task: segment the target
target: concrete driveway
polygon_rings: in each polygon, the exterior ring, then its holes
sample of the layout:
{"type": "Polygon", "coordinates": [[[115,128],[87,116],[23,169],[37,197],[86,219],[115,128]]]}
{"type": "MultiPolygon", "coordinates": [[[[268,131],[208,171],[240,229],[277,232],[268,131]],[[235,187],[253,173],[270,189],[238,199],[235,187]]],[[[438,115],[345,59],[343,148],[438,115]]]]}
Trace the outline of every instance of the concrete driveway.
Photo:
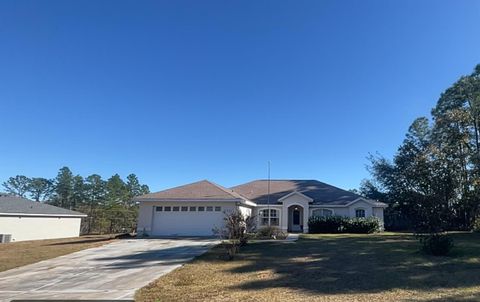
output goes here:
{"type": "Polygon", "coordinates": [[[65,300],[74,299],[133,299],[135,291],[161,276],[180,266],[194,257],[204,253],[211,247],[219,242],[219,240],[194,238],[188,239],[183,238],[179,239],[143,239],[121,240],[96,248],[89,249],[14,269],[0,273],[0,301],[8,301],[14,299],[60,299],[65,300]]]}

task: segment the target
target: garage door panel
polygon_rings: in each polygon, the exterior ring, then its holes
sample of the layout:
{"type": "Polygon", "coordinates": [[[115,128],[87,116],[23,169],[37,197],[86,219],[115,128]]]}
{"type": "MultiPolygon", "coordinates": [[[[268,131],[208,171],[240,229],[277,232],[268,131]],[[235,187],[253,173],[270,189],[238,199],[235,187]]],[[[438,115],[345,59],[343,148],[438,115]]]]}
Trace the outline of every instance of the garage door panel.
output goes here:
{"type": "Polygon", "coordinates": [[[213,235],[212,229],[215,227],[221,227],[224,223],[224,213],[212,211],[213,212],[176,212],[172,211],[168,212],[162,211],[161,212],[155,211],[153,219],[153,230],[152,234],[156,236],[169,236],[173,235],[180,236],[209,236],[213,235]]]}

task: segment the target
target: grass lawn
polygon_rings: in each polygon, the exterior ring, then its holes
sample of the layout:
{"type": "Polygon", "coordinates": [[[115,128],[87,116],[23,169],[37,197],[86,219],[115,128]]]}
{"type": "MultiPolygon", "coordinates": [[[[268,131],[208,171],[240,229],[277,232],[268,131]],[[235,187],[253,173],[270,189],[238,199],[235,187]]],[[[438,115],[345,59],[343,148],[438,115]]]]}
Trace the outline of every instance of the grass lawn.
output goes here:
{"type": "Polygon", "coordinates": [[[236,260],[228,262],[220,259],[223,250],[218,247],[138,291],[135,299],[139,301],[354,301],[480,301],[480,234],[460,233],[453,234],[456,246],[450,257],[436,257],[424,255],[418,251],[418,244],[411,234],[391,233],[371,235],[305,235],[296,243],[272,242],[254,243],[244,247],[236,260]]]}
{"type": "Polygon", "coordinates": [[[29,264],[56,257],[85,249],[102,245],[110,241],[112,236],[106,235],[91,235],[89,236],[85,236],[73,238],[43,240],[25,241],[2,244],[0,244],[0,271],[2,271],[29,264]]]}

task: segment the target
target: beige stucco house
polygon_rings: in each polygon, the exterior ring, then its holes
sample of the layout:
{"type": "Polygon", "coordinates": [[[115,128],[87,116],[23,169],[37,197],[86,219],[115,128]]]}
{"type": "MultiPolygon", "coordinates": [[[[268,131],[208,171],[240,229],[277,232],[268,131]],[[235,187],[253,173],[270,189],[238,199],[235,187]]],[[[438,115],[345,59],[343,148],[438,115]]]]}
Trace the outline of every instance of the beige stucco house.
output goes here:
{"type": "Polygon", "coordinates": [[[76,237],[80,235],[80,230],[81,218],[88,216],[78,212],[65,209],[15,196],[4,194],[0,194],[0,237],[1,241],[18,241],[63,238],[76,237]]]}
{"type": "Polygon", "coordinates": [[[368,199],[348,191],[314,180],[257,180],[230,188],[225,188],[209,181],[205,180],[154,193],[144,195],[136,198],[140,205],[138,223],[138,233],[156,236],[211,236],[213,228],[221,226],[226,212],[236,210],[240,211],[245,215],[252,215],[256,218],[258,227],[269,226],[275,226],[286,232],[308,232],[308,220],[310,216],[328,216],[365,217],[375,216],[383,223],[383,212],[387,205],[377,201],[368,199]]]}

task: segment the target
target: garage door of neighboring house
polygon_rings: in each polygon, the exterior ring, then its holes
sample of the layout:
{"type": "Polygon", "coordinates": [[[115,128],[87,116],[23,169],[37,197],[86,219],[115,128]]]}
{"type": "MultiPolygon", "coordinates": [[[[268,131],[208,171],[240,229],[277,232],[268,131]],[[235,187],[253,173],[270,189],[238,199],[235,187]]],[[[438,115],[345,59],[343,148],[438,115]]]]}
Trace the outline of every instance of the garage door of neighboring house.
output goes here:
{"type": "Polygon", "coordinates": [[[152,226],[152,235],[157,236],[213,236],[212,228],[216,227],[221,227],[224,223],[224,217],[223,208],[220,206],[158,206],[154,207],[152,226]]]}

